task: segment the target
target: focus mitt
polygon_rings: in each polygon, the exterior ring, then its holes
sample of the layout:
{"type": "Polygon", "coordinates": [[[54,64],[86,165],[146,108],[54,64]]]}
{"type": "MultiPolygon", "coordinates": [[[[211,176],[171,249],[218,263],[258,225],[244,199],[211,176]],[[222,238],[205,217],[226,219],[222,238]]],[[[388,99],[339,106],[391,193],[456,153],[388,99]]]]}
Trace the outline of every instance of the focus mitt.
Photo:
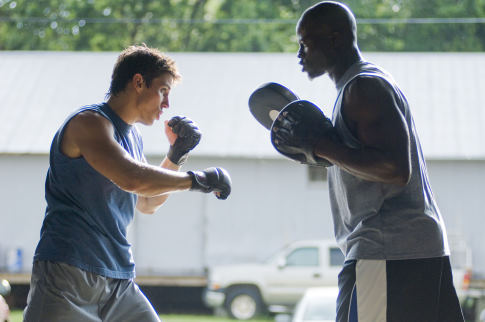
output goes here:
{"type": "Polygon", "coordinates": [[[329,136],[334,140],[340,140],[332,123],[317,106],[310,102],[305,100],[299,100],[291,103],[281,110],[271,127],[271,141],[276,150],[283,155],[298,162],[314,166],[321,166],[328,167],[333,164],[325,159],[317,157],[312,151],[319,138],[323,136],[329,136]]]}
{"type": "Polygon", "coordinates": [[[265,128],[269,130],[273,122],[278,115],[279,112],[288,104],[299,99],[294,93],[284,86],[274,82],[270,82],[262,85],[253,92],[250,97],[248,103],[251,114],[255,117],[258,122],[262,124],[265,128]]]}

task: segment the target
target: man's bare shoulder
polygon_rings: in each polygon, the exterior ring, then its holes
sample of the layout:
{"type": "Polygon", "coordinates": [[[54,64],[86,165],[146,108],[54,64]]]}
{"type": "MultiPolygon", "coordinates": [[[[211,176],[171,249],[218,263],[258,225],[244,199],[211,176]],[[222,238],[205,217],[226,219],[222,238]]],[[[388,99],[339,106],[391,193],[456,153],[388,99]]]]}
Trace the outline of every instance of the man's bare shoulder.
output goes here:
{"type": "Polygon", "coordinates": [[[382,98],[382,95],[390,96],[392,92],[392,89],[390,85],[387,81],[380,77],[365,75],[359,75],[352,80],[347,86],[345,93],[345,98],[348,100],[354,101],[374,99],[382,98]]]}
{"type": "Polygon", "coordinates": [[[365,75],[360,75],[353,79],[347,86],[344,93],[343,101],[346,112],[352,114],[371,113],[376,112],[387,106],[394,106],[395,104],[393,87],[384,78],[365,75]]]}
{"type": "Polygon", "coordinates": [[[72,126],[77,127],[80,129],[84,128],[89,129],[101,126],[102,127],[109,125],[112,125],[110,121],[100,113],[93,110],[86,110],[79,113],[72,118],[68,124],[68,126],[72,126]]]}
{"type": "Polygon", "coordinates": [[[72,118],[66,126],[61,144],[61,149],[63,153],[70,157],[78,157],[82,155],[81,148],[93,140],[99,139],[111,134],[113,130],[111,122],[105,117],[96,111],[91,110],[87,110],[79,113],[72,118]]]}

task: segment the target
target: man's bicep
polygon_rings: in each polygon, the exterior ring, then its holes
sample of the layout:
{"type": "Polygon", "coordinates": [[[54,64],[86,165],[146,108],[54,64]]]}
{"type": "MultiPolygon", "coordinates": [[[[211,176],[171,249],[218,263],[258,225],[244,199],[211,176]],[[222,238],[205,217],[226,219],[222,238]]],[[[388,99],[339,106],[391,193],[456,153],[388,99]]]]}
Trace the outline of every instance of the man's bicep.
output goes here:
{"type": "Polygon", "coordinates": [[[110,121],[98,114],[93,113],[80,116],[73,120],[71,126],[71,133],[75,133],[72,137],[82,156],[93,168],[112,181],[118,184],[122,183],[128,168],[132,165],[134,161],[131,157],[115,140],[113,134],[113,127],[110,121]]]}
{"type": "Polygon", "coordinates": [[[359,136],[364,145],[386,151],[395,150],[406,147],[409,139],[407,126],[404,119],[397,109],[390,104],[382,106],[382,110],[376,112],[372,118],[363,119],[358,125],[359,136]]]}
{"type": "Polygon", "coordinates": [[[375,148],[381,150],[392,150],[396,148],[400,145],[406,145],[408,138],[408,131],[406,122],[391,91],[386,85],[383,80],[375,79],[361,79],[352,83],[346,96],[346,111],[347,117],[354,126],[354,133],[364,146],[375,148]]]}

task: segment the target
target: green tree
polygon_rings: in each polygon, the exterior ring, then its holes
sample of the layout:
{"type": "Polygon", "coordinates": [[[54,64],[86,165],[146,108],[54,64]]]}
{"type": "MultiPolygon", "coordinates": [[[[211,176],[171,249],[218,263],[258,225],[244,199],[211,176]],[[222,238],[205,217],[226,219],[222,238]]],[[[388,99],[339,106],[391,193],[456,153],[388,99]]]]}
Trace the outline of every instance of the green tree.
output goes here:
{"type": "MultiPolygon", "coordinates": [[[[0,50],[65,50],[118,51],[131,44],[143,42],[166,51],[247,51],[270,52],[295,52],[297,48],[295,29],[296,21],[304,10],[319,1],[310,0],[136,0],[0,0],[0,50]]],[[[485,47],[485,0],[347,0],[343,2],[350,6],[357,18],[360,49],[366,51],[483,51],[485,47]],[[482,18],[475,23],[463,23],[468,21],[422,21],[417,24],[415,18],[449,19],[454,18],[482,18]]]]}

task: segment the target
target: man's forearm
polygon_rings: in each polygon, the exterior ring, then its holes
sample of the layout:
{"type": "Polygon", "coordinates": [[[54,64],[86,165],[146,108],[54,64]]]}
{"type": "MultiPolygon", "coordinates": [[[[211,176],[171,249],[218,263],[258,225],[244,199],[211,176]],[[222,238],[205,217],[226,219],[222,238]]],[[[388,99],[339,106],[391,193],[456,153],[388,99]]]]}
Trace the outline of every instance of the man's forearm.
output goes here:
{"type": "MultiPolygon", "coordinates": [[[[140,196],[137,205],[137,209],[142,212],[146,214],[152,214],[164,204],[168,198],[170,194],[166,192],[166,194],[150,197],[140,196]]],[[[174,171],[178,171],[180,168],[180,166],[172,162],[166,157],[161,161],[160,167],[166,169],[174,171]]]]}
{"type": "Polygon", "coordinates": [[[362,179],[376,182],[389,183],[401,185],[405,185],[409,179],[410,171],[405,165],[408,161],[398,162],[390,153],[386,153],[373,148],[365,147],[358,149],[351,149],[339,143],[335,143],[330,147],[324,147],[317,145],[314,150],[315,155],[326,159],[343,169],[349,173],[362,179]]]}

